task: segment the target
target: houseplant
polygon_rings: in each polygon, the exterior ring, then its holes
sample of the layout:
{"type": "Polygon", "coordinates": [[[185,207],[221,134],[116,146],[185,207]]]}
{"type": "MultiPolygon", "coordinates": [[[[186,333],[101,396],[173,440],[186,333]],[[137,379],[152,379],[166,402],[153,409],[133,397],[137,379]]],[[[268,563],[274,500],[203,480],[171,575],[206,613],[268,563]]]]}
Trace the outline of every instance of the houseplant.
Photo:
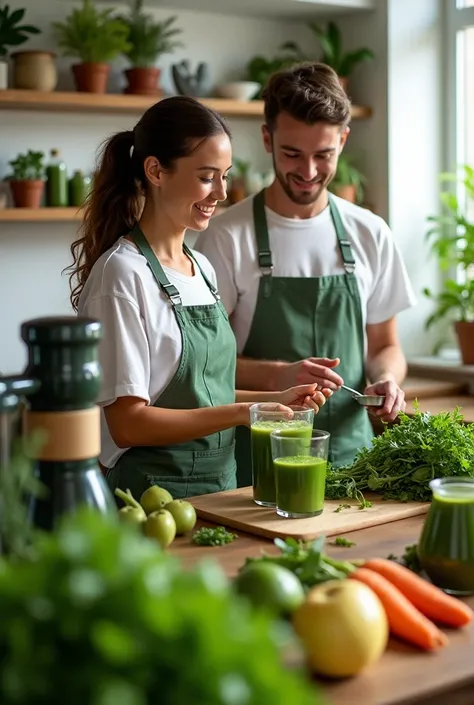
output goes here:
{"type": "Polygon", "coordinates": [[[355,165],[349,155],[341,154],[339,158],[336,174],[330,186],[330,190],[336,195],[353,203],[361,203],[364,195],[363,188],[366,181],[365,177],[355,165]]]}
{"type": "Polygon", "coordinates": [[[143,12],[143,0],[133,0],[133,5],[129,16],[121,17],[121,19],[128,29],[128,36],[129,48],[124,53],[133,67],[125,71],[128,84],[125,93],[149,95],[157,95],[161,93],[158,83],[161,70],[155,66],[158,59],[161,55],[172,52],[182,44],[174,38],[183,31],[173,26],[177,17],[171,17],[160,22],[154,21],[154,17],[143,12]]]}
{"type": "Polygon", "coordinates": [[[283,54],[276,54],[273,58],[269,58],[259,55],[254,56],[247,64],[246,73],[246,80],[260,84],[260,88],[253,97],[253,99],[260,99],[262,91],[271,75],[277,71],[291,66],[298,61],[298,56],[292,51],[283,50],[283,54]]]}
{"type": "Polygon", "coordinates": [[[17,155],[15,159],[10,161],[9,164],[12,168],[12,174],[7,178],[9,182],[15,206],[25,208],[40,208],[45,182],[44,153],[29,150],[26,153],[17,155]]]}
{"type": "Polygon", "coordinates": [[[82,7],[73,10],[64,22],[56,22],[52,25],[59,45],[65,56],[78,57],[81,62],[72,66],[77,90],[83,92],[102,93],[106,91],[108,77],[110,70],[109,62],[122,53],[127,52],[130,46],[127,40],[129,31],[123,20],[113,16],[111,9],[98,10],[91,0],[83,0],[82,7]]]}
{"type": "Polygon", "coordinates": [[[8,47],[16,47],[21,45],[27,41],[29,36],[41,33],[40,29],[34,26],[20,24],[25,14],[25,9],[19,9],[10,11],[10,7],[7,4],[0,8],[0,89],[6,89],[8,84],[8,65],[6,60],[8,51],[8,47]]]}
{"type": "MultiPolygon", "coordinates": [[[[322,50],[322,55],[318,58],[321,62],[326,64],[333,68],[338,75],[342,86],[347,90],[348,86],[348,78],[358,63],[375,58],[372,50],[368,48],[361,48],[351,52],[347,52],[343,50],[341,33],[339,28],[334,22],[329,21],[326,28],[320,26],[313,22],[308,23],[308,26],[315,35],[318,40],[322,50]]],[[[295,42],[286,42],[282,47],[282,49],[293,53],[296,59],[300,61],[308,60],[295,42]]],[[[310,58],[314,61],[314,56],[310,58]]]]}
{"type": "Polygon", "coordinates": [[[443,183],[456,183],[465,194],[465,204],[454,191],[443,191],[440,196],[442,208],[441,214],[427,218],[432,225],[426,235],[434,254],[438,257],[442,272],[451,272],[444,282],[444,288],[436,294],[426,287],[423,293],[435,302],[436,308],[425,324],[427,328],[436,322],[446,319],[453,321],[461,353],[463,364],[474,364],[474,281],[473,274],[474,252],[474,222],[471,215],[474,204],[474,168],[464,164],[457,173],[444,173],[440,178],[443,183]]]}

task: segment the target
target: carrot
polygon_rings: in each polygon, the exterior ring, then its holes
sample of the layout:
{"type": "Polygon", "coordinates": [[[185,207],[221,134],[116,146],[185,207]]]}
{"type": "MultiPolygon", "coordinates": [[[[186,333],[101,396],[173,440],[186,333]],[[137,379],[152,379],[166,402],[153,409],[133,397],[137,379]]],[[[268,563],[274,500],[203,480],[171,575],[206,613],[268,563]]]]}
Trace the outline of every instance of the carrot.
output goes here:
{"type": "Polygon", "coordinates": [[[453,627],[461,627],[467,625],[473,618],[474,612],[468,605],[449,595],[403,566],[387,559],[372,559],[364,563],[364,567],[373,571],[384,577],[397,587],[414,606],[427,617],[433,621],[453,627]]]}
{"type": "Polygon", "coordinates": [[[359,568],[347,577],[363,583],[373,590],[379,598],[386,612],[391,633],[425,650],[433,650],[443,646],[448,642],[446,635],[442,632],[420,612],[409,601],[393,584],[381,575],[367,568],[359,568]]]}

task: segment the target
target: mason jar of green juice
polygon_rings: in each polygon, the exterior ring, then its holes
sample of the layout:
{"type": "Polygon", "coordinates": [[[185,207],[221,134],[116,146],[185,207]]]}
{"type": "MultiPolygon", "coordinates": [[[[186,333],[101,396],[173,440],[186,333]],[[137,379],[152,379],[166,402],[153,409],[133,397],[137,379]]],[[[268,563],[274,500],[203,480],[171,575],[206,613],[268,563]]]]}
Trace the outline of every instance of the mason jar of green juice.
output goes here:
{"type": "Polygon", "coordinates": [[[456,595],[465,595],[474,594],[474,479],[463,477],[447,477],[431,480],[432,500],[418,545],[418,556],[423,569],[434,584],[448,593],[456,595]]]}
{"type": "Polygon", "coordinates": [[[271,431],[279,430],[294,438],[310,438],[312,433],[314,414],[314,410],[303,406],[291,406],[292,416],[288,417],[288,412],[282,411],[276,411],[273,404],[260,403],[250,406],[251,453],[252,463],[253,497],[255,503],[261,506],[276,507],[275,480],[270,438],[271,431]]]}
{"type": "Polygon", "coordinates": [[[288,518],[306,518],[320,515],[324,510],[325,489],[329,442],[330,433],[315,429],[309,437],[300,438],[290,437],[283,431],[273,431],[270,435],[275,478],[276,500],[276,510],[279,515],[288,518]]]}

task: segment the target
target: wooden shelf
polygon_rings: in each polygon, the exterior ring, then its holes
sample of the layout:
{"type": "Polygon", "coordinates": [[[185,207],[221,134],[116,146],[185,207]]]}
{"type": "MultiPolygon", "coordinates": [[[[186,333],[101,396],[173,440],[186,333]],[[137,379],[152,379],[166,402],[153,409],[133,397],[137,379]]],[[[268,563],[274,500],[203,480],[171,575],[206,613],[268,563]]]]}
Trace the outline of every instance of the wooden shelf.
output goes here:
{"type": "Polygon", "coordinates": [[[24,208],[12,208],[0,209],[0,222],[64,222],[81,221],[82,217],[81,210],[75,207],[53,208],[44,207],[36,209],[24,208]]]}
{"type": "MultiPolygon", "coordinates": [[[[0,222],[79,222],[83,219],[81,209],[74,207],[57,208],[43,207],[36,209],[7,207],[0,210],[0,222]]],[[[218,206],[214,214],[217,215],[225,210],[225,206],[218,206]]]]}
{"type": "MultiPolygon", "coordinates": [[[[60,91],[48,92],[12,89],[0,90],[0,109],[19,110],[34,110],[52,112],[76,112],[99,113],[132,114],[142,113],[160,98],[154,97],[118,94],[98,94],[60,91]]],[[[217,98],[210,98],[200,101],[205,105],[229,117],[261,117],[263,113],[263,101],[240,101],[217,98]]],[[[357,119],[366,119],[372,115],[372,110],[367,107],[353,105],[352,110],[352,118],[357,119]]]]}

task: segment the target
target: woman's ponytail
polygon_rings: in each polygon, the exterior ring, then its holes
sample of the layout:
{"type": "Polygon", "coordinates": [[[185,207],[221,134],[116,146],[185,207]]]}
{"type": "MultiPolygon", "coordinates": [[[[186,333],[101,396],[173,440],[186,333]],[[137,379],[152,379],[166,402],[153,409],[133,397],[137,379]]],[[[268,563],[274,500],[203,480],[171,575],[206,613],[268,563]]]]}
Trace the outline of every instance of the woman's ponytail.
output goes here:
{"type": "Polygon", "coordinates": [[[94,264],[100,256],[116,242],[118,238],[129,233],[139,215],[141,191],[134,172],[134,161],[131,154],[134,143],[134,131],[123,131],[116,134],[105,143],[101,156],[99,166],[94,176],[92,189],[86,203],[81,237],[71,244],[73,263],[70,268],[71,304],[77,310],[80,295],[94,264]]]}

